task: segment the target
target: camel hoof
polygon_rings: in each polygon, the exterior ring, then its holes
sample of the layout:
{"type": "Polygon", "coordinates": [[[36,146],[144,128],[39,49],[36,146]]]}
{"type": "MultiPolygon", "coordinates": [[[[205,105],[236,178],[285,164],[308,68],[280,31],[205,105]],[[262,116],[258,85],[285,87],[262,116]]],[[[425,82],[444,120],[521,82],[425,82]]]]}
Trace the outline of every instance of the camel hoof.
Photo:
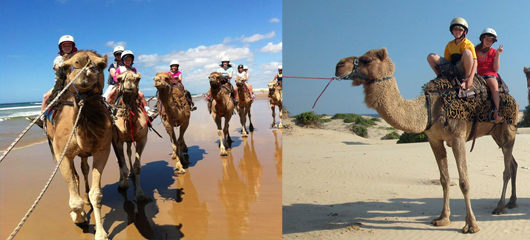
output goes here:
{"type": "Polygon", "coordinates": [[[73,211],[70,212],[70,215],[72,219],[75,224],[82,224],[87,222],[86,214],[83,210],[78,213],[73,211]]]}
{"type": "Polygon", "coordinates": [[[142,203],[145,203],[150,202],[150,198],[145,195],[141,194],[142,195],[138,195],[134,197],[134,201],[142,203]]]}
{"type": "Polygon", "coordinates": [[[98,240],[102,239],[103,240],[108,240],[108,236],[106,232],[103,231],[102,233],[99,233],[99,231],[96,231],[95,235],[95,239],[98,240]]]}
{"type": "Polygon", "coordinates": [[[506,213],[505,208],[499,208],[499,207],[495,209],[492,211],[492,214],[499,215],[501,215],[505,213],[505,211],[506,213]]]}
{"type": "Polygon", "coordinates": [[[184,174],[187,172],[182,168],[175,168],[174,171],[174,175],[177,176],[179,174],[184,174]]]}
{"type": "Polygon", "coordinates": [[[506,207],[510,209],[517,207],[517,205],[515,201],[512,202],[511,200],[507,203],[506,207]]]}
{"type": "Polygon", "coordinates": [[[284,127],[280,124],[278,127],[278,129],[282,129],[284,127]]]}
{"type": "Polygon", "coordinates": [[[479,226],[474,225],[476,226],[472,226],[470,227],[466,225],[462,230],[463,233],[476,233],[480,231],[481,230],[477,227],[479,226]]]}
{"type": "Polygon", "coordinates": [[[431,223],[433,226],[446,226],[451,224],[451,221],[447,218],[439,218],[432,220],[431,223]]]}

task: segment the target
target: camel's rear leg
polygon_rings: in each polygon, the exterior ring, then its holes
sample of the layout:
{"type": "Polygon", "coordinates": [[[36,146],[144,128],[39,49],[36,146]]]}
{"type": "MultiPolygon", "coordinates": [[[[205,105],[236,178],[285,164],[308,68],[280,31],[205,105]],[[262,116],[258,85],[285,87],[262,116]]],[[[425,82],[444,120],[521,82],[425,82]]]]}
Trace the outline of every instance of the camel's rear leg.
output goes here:
{"type": "MultiPolygon", "coordinates": [[[[141,171],[141,156],[146,143],[146,139],[143,139],[143,141],[137,141],[136,147],[135,160],[134,165],[131,165],[131,169],[132,169],[131,173],[134,173],[135,193],[135,195],[134,200],[138,202],[145,202],[149,201],[149,197],[146,196],[143,191],[141,187],[140,175],[141,171]]],[[[130,148],[130,144],[128,144],[129,150],[130,148]]]]}
{"type": "Polygon", "coordinates": [[[271,126],[272,128],[276,128],[277,126],[277,124],[275,118],[276,114],[275,113],[275,105],[271,103],[270,102],[270,106],[272,113],[273,122],[271,126]]]}
{"type": "Polygon", "coordinates": [[[503,187],[500,199],[496,208],[492,212],[492,214],[497,214],[499,215],[505,213],[505,207],[512,208],[517,207],[516,200],[517,202],[516,189],[516,181],[517,169],[518,165],[515,159],[512,154],[514,142],[515,142],[515,130],[511,130],[508,125],[504,124],[502,128],[498,128],[492,135],[498,146],[502,149],[504,158],[504,163],[505,167],[503,173],[503,187]],[[511,180],[512,193],[509,202],[505,205],[505,197],[507,189],[507,183],[511,180]]]}
{"type": "Polygon", "coordinates": [[[447,154],[442,140],[433,140],[429,139],[429,142],[434,153],[439,170],[440,176],[440,181],[443,191],[443,205],[441,213],[439,217],[431,221],[431,224],[435,226],[445,226],[451,223],[450,219],[450,215],[449,194],[450,178],[448,168],[447,154]]]}
{"type": "Polygon", "coordinates": [[[242,128],[242,137],[247,137],[248,135],[246,128],[246,109],[240,107],[239,113],[240,121],[242,128]]]}
{"type": "Polygon", "coordinates": [[[279,111],[279,123],[278,128],[281,129],[283,128],[282,121],[283,114],[282,107],[281,105],[278,105],[279,111]]]}
{"type": "Polygon", "coordinates": [[[254,131],[254,129],[251,118],[251,107],[248,108],[248,113],[249,127],[249,131],[252,132],[254,131]]]}

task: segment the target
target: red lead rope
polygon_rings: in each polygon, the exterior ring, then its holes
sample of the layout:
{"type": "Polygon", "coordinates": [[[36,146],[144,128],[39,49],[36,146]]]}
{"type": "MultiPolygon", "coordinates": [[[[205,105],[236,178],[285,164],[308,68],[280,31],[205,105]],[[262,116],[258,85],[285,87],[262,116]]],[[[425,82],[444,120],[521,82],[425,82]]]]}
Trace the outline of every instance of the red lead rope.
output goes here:
{"type": "Polygon", "coordinates": [[[320,94],[315,101],[315,102],[312,108],[314,108],[315,107],[317,102],[327,88],[333,80],[337,80],[338,78],[335,77],[331,78],[325,78],[309,77],[303,77],[287,76],[283,76],[283,78],[294,78],[311,79],[330,79],[330,80],[326,86],[320,94]]]}

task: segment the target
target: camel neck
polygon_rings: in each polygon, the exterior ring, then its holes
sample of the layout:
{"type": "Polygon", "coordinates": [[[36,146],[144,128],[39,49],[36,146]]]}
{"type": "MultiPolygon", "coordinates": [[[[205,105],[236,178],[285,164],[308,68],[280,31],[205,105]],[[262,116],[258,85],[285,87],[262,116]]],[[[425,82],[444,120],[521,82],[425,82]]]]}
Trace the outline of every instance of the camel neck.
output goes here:
{"type": "Polygon", "coordinates": [[[395,128],[407,132],[419,133],[424,131],[427,127],[428,121],[425,96],[421,96],[415,99],[403,99],[399,91],[395,78],[393,76],[390,80],[364,85],[365,97],[365,101],[368,107],[375,109],[385,121],[395,128]]]}

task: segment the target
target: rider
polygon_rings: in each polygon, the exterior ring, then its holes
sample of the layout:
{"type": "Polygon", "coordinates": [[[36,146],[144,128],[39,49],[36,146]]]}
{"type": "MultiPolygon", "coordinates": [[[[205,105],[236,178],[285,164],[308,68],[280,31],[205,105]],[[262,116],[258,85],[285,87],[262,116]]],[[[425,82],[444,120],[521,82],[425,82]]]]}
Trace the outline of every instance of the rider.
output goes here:
{"type": "MultiPolygon", "coordinates": [[[[63,66],[64,60],[64,56],[68,56],[66,55],[77,52],[77,49],[75,45],[75,41],[73,36],[69,35],[64,35],[60,37],[58,44],[59,52],[58,51],[59,56],[54,59],[53,65],[53,69],[55,72],[55,81],[57,86],[57,80],[64,81],[60,77],[60,73],[59,69],[63,66]]],[[[43,96],[41,107],[41,113],[47,105],[48,100],[52,94],[52,90],[58,91],[61,90],[54,87],[46,92],[43,96]]],[[[43,114],[40,119],[36,121],[36,124],[42,128],[44,116],[43,114]]],[[[33,118],[27,118],[29,121],[33,121],[33,118]]],[[[59,85],[63,85],[60,82],[59,85]]]]}
{"type": "Polygon", "coordinates": [[[115,58],[113,63],[109,66],[108,71],[109,71],[109,75],[107,83],[108,85],[107,89],[103,95],[107,100],[111,90],[117,82],[113,81],[116,77],[116,69],[120,66],[122,66],[121,55],[125,49],[124,48],[123,46],[116,46],[113,51],[113,54],[115,58]]]}
{"type": "Polygon", "coordinates": [[[468,34],[468,25],[465,19],[458,17],[452,20],[450,24],[450,31],[455,39],[450,41],[446,46],[443,58],[433,53],[428,55],[427,60],[429,64],[437,76],[443,73],[448,72],[457,73],[459,79],[462,79],[461,88],[465,90],[470,88],[473,84],[473,80],[477,66],[477,58],[474,46],[466,37],[467,32],[468,34]]]}
{"type": "MultiPolygon", "coordinates": [[[[278,86],[282,87],[282,76],[283,78],[282,70],[282,66],[281,64],[278,68],[278,72],[273,79],[273,82],[277,83],[278,86]]],[[[270,98],[272,94],[273,93],[269,91],[269,96],[270,98]]]]}
{"type": "Polygon", "coordinates": [[[239,80],[243,81],[243,82],[247,87],[248,90],[250,94],[251,99],[254,100],[256,99],[253,92],[252,87],[248,82],[249,76],[248,72],[244,70],[244,66],[241,64],[239,65],[238,66],[238,72],[236,75],[236,79],[239,80]]]}
{"type": "MultiPolygon", "coordinates": [[[[229,57],[223,57],[221,61],[220,68],[216,69],[218,73],[221,73],[222,77],[225,78],[228,83],[230,83],[231,78],[232,80],[233,73],[232,64],[231,66],[229,57]]],[[[237,97],[238,99],[237,91],[237,87],[230,84],[231,88],[232,96],[236,109],[238,108],[238,102],[237,97]]],[[[210,91],[209,91],[206,98],[207,98],[208,108],[208,109],[211,114],[211,105],[212,97],[210,91]]]]}
{"type": "MultiPolygon", "coordinates": [[[[132,66],[134,62],[134,53],[129,50],[124,50],[121,55],[122,66],[118,67],[115,72],[114,81],[117,82],[117,77],[122,73],[129,70],[137,74],[137,69],[132,66]]],[[[158,115],[158,111],[151,110],[146,101],[143,92],[138,88],[138,96],[148,116],[154,119],[158,115]]],[[[114,103],[117,99],[116,93],[117,89],[116,85],[114,85],[109,94],[108,103],[114,103]]]]}
{"type": "Polygon", "coordinates": [[[502,116],[499,113],[499,78],[498,71],[500,67],[500,55],[503,51],[503,45],[501,44],[497,50],[491,47],[497,40],[497,34],[495,30],[491,28],[485,28],[482,32],[479,38],[481,43],[477,45],[475,49],[477,54],[478,59],[477,74],[481,76],[485,79],[488,86],[492,95],[493,100],[495,108],[492,112],[495,114],[492,116],[490,121],[498,123],[502,120],[502,116]]]}
{"type": "Polygon", "coordinates": [[[171,79],[171,85],[180,87],[183,91],[191,107],[191,111],[193,111],[197,109],[192,100],[190,92],[186,90],[185,89],[182,83],[182,74],[180,70],[179,72],[179,64],[178,60],[172,60],[170,63],[170,71],[167,73],[170,75],[171,79]]]}

